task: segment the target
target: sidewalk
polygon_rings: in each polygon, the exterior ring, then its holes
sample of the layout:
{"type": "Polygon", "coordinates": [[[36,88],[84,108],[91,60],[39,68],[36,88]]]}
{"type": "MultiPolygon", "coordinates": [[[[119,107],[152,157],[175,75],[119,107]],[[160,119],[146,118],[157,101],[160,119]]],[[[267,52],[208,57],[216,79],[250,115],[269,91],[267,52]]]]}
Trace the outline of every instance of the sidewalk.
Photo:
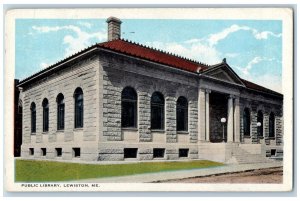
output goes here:
{"type": "Polygon", "coordinates": [[[215,167],[198,169],[188,170],[181,170],[161,172],[153,173],[149,173],[133,175],[117,177],[97,178],[91,179],[77,180],[72,182],[83,183],[147,183],[168,180],[187,178],[201,176],[206,176],[218,174],[230,173],[237,172],[241,172],[249,170],[269,168],[276,167],[281,167],[283,162],[273,162],[271,163],[245,164],[235,164],[215,167]]]}

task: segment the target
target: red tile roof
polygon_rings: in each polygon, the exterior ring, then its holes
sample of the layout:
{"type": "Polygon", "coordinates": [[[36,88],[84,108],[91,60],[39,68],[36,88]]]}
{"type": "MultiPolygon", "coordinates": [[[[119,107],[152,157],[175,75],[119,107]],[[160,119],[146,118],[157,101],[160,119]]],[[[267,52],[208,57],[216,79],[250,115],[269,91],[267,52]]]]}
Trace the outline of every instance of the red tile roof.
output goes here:
{"type": "Polygon", "coordinates": [[[158,63],[167,65],[173,67],[192,72],[197,72],[198,68],[200,68],[200,71],[208,68],[209,67],[204,64],[181,57],[161,51],[151,48],[138,44],[132,42],[126,41],[122,39],[117,39],[119,40],[115,40],[98,44],[98,46],[107,49],[117,52],[136,57],[144,59],[158,63]]]}
{"type": "Polygon", "coordinates": [[[247,88],[255,90],[264,92],[269,93],[276,95],[281,95],[279,96],[283,95],[279,93],[274,91],[261,86],[246,80],[242,79],[241,79],[247,88]]]}
{"type": "MultiPolygon", "coordinates": [[[[192,72],[197,72],[198,68],[200,68],[200,72],[208,69],[210,67],[206,65],[195,61],[194,61],[174,55],[158,50],[151,48],[138,44],[121,39],[110,41],[109,42],[99,43],[98,46],[107,49],[117,52],[136,57],[163,64],[184,70],[192,72]]],[[[255,90],[273,94],[280,95],[280,94],[276,92],[253,83],[243,79],[241,79],[244,84],[248,88],[255,90]]]]}
{"type": "MultiPolygon", "coordinates": [[[[95,47],[99,47],[131,56],[162,64],[188,71],[193,72],[197,72],[198,70],[202,71],[206,70],[211,67],[214,67],[196,61],[185,58],[172,54],[159,50],[154,49],[143,45],[121,39],[105,42],[94,45],[64,59],[24,79],[20,82],[18,86],[22,85],[29,80],[33,78],[35,79],[43,73],[51,70],[58,65],[68,61],[68,60],[85,52],[95,47]]],[[[248,81],[247,80],[241,79],[244,84],[247,88],[271,94],[283,96],[281,94],[248,81]]]]}

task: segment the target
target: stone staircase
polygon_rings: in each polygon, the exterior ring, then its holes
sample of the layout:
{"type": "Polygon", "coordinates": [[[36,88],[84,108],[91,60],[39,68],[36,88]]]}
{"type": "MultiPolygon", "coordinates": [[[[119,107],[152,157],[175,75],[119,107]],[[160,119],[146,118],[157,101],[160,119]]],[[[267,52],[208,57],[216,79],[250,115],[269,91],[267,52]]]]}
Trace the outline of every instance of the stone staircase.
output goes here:
{"type": "Polygon", "coordinates": [[[241,164],[266,163],[273,162],[273,161],[264,156],[266,155],[264,154],[253,154],[248,152],[242,148],[237,145],[232,147],[232,158],[234,158],[235,163],[241,164]]]}

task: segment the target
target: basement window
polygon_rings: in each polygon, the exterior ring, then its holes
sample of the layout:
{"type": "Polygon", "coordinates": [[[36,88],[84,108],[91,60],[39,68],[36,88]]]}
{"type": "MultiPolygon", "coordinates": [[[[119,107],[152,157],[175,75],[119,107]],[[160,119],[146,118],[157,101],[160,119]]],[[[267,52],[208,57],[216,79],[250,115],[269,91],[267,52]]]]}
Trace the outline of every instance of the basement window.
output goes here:
{"type": "Polygon", "coordinates": [[[29,148],[29,155],[33,156],[34,154],[34,148],[29,148]]]}
{"type": "Polygon", "coordinates": [[[153,151],[153,158],[164,158],[165,150],[166,149],[160,148],[154,148],[153,151]]]}
{"type": "Polygon", "coordinates": [[[42,156],[46,156],[46,148],[41,148],[41,152],[42,156]]]}
{"type": "Polygon", "coordinates": [[[182,157],[188,157],[188,155],[189,149],[179,149],[179,155],[180,159],[182,157]]]}
{"type": "Polygon", "coordinates": [[[124,158],[137,158],[137,150],[139,149],[135,148],[124,148],[124,158]]]}
{"type": "Polygon", "coordinates": [[[79,152],[81,152],[80,149],[81,148],[73,148],[73,157],[78,158],[80,158],[81,153],[79,152]]]}
{"type": "Polygon", "coordinates": [[[276,156],[276,149],[271,149],[271,156],[276,156]]]}
{"type": "Polygon", "coordinates": [[[55,148],[56,152],[56,157],[61,157],[62,155],[62,148],[55,148]]]}

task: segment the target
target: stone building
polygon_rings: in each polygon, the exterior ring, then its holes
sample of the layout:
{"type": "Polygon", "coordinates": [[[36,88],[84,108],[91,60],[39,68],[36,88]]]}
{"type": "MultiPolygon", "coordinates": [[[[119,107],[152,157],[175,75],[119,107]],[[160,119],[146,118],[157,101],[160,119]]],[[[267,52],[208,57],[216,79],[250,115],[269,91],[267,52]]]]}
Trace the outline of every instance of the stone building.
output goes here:
{"type": "Polygon", "coordinates": [[[21,156],[25,158],[90,161],[117,160],[166,160],[189,159],[205,159],[229,163],[238,163],[261,162],[282,156],[283,144],[283,95],[240,78],[224,60],[216,65],[208,65],[128,41],[121,38],[121,21],[113,16],[107,19],[108,25],[108,41],[91,46],[21,81],[18,85],[21,92],[20,97],[23,109],[22,140],[21,156]],[[222,123],[221,119],[227,121],[222,123]]]}

